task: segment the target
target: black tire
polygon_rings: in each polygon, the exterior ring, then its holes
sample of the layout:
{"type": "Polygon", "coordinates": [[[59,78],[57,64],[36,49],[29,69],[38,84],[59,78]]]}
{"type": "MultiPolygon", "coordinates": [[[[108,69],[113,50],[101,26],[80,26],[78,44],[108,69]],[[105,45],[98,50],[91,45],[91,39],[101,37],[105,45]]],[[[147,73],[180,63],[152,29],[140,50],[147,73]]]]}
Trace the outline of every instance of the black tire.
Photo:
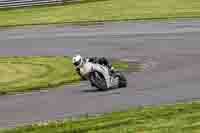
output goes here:
{"type": "Polygon", "coordinates": [[[99,73],[101,72],[95,71],[93,72],[91,72],[89,76],[89,81],[90,79],[91,86],[95,86],[98,90],[106,90],[107,89],[107,85],[104,77],[103,74],[99,73]],[[97,77],[98,76],[100,77],[97,77]]]}
{"type": "Polygon", "coordinates": [[[127,80],[123,73],[119,72],[118,73],[117,71],[115,76],[119,78],[119,82],[118,87],[120,88],[127,87],[127,80]]]}

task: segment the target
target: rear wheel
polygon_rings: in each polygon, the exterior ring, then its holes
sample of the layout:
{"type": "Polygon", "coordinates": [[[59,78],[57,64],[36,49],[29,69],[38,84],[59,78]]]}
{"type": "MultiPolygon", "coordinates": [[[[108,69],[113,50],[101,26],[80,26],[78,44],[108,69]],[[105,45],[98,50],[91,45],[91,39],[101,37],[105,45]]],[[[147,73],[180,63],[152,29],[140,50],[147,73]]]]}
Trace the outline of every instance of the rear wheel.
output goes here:
{"type": "Polygon", "coordinates": [[[123,73],[119,72],[116,72],[115,77],[118,77],[119,78],[118,87],[120,88],[127,87],[127,80],[123,73]]]}

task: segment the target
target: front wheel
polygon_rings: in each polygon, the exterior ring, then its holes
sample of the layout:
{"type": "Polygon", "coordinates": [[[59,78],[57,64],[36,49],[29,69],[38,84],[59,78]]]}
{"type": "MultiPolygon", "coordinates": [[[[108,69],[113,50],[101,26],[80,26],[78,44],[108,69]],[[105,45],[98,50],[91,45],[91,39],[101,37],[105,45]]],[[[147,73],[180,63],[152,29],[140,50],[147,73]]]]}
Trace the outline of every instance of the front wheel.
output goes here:
{"type": "Polygon", "coordinates": [[[93,86],[99,89],[100,90],[106,90],[107,88],[106,80],[105,79],[102,73],[101,73],[97,71],[93,71],[95,72],[91,72],[89,75],[89,79],[91,84],[91,86],[93,86]]]}

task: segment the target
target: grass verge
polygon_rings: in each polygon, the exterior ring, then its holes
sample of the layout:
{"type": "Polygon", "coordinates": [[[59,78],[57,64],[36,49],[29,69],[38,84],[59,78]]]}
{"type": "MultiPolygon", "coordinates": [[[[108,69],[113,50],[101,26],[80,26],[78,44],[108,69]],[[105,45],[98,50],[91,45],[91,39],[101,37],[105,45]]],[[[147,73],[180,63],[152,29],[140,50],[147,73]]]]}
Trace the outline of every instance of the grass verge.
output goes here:
{"type": "Polygon", "coordinates": [[[94,117],[82,117],[78,120],[70,120],[54,121],[39,123],[22,127],[20,127],[8,130],[2,130],[2,133],[61,133],[200,133],[200,101],[194,101],[192,102],[163,105],[159,106],[149,106],[133,108],[126,111],[109,113],[102,115],[94,117]]]}
{"type": "Polygon", "coordinates": [[[200,17],[200,0],[125,0],[127,1],[121,0],[80,0],[80,2],[75,2],[70,4],[66,4],[58,6],[41,6],[21,8],[2,10],[0,10],[0,26],[11,26],[24,25],[43,24],[54,23],[75,22],[93,21],[116,20],[142,19],[161,19],[183,17],[200,17]]]}
{"type": "MultiPolygon", "coordinates": [[[[77,74],[74,69],[74,67],[71,62],[71,58],[69,57],[55,56],[56,57],[51,56],[47,57],[35,56],[30,56],[26,57],[0,57],[0,74],[1,72],[0,81],[0,94],[6,94],[20,92],[28,91],[38,89],[46,88],[50,88],[63,84],[71,83],[76,82],[80,80],[80,78],[77,74]]],[[[124,69],[128,68],[128,64],[124,62],[119,61],[115,61],[114,63],[114,67],[124,69]]]]}

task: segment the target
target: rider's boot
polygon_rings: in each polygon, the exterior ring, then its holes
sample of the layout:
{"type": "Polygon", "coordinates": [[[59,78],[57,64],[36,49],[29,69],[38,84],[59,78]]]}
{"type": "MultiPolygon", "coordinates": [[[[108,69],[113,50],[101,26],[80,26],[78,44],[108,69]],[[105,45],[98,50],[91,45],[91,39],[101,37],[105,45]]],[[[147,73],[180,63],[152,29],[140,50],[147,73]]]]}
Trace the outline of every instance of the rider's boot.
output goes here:
{"type": "Polygon", "coordinates": [[[115,73],[114,67],[110,67],[112,68],[109,68],[109,72],[111,76],[112,75],[115,73]]]}

